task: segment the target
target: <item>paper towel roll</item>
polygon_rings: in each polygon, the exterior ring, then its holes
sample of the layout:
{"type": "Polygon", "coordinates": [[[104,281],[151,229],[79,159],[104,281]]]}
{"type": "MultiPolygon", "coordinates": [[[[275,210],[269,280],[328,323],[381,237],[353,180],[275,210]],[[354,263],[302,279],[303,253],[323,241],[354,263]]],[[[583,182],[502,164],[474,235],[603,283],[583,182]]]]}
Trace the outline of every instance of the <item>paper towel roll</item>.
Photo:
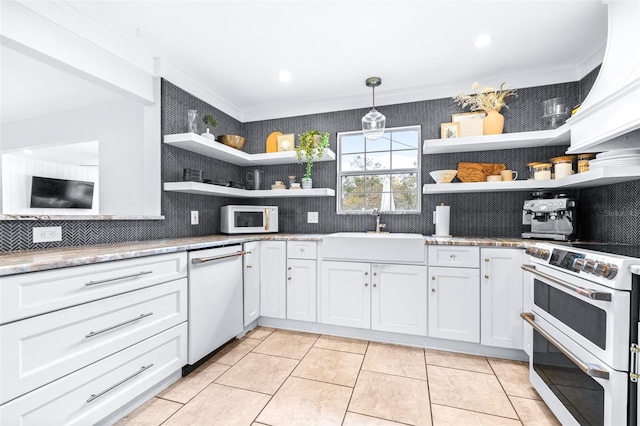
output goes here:
{"type": "Polygon", "coordinates": [[[436,206],[436,211],[434,212],[435,232],[435,236],[450,236],[450,206],[440,205],[442,206],[436,206]]]}

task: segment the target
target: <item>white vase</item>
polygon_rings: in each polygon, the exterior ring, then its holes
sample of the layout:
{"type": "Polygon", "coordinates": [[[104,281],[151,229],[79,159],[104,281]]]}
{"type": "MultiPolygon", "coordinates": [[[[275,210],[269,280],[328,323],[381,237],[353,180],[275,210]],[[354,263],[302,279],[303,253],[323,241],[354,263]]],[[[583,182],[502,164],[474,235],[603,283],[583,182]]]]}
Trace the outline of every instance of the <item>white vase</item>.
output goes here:
{"type": "Polygon", "coordinates": [[[305,189],[311,189],[312,187],[312,179],[310,178],[302,178],[302,188],[305,189]]]}
{"type": "Polygon", "coordinates": [[[208,138],[212,140],[215,140],[215,136],[214,135],[210,133],[208,126],[206,129],[206,133],[202,133],[201,136],[208,138]]]}

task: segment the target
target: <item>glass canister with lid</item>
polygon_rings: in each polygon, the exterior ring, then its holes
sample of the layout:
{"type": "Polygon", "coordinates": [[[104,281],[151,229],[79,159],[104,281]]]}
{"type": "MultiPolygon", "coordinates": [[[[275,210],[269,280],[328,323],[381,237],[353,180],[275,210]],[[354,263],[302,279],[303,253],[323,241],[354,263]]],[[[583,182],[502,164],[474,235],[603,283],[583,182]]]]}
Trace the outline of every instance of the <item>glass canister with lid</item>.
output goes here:
{"type": "Polygon", "coordinates": [[[535,178],[535,171],[534,166],[542,163],[540,162],[530,162],[532,163],[527,163],[528,178],[526,179],[530,180],[534,180],[535,178]]]}
{"type": "Polygon", "coordinates": [[[552,163],[539,163],[534,165],[533,164],[534,174],[534,180],[546,180],[551,179],[552,163]]]}
{"type": "Polygon", "coordinates": [[[589,170],[589,161],[594,159],[597,155],[593,153],[584,153],[586,154],[581,154],[577,156],[578,160],[577,163],[578,169],[578,173],[588,172],[589,170]]]}
{"type": "Polygon", "coordinates": [[[575,156],[562,156],[558,157],[555,157],[550,160],[553,165],[554,179],[559,179],[564,177],[571,176],[574,172],[574,166],[573,168],[574,160],[575,156]]]}

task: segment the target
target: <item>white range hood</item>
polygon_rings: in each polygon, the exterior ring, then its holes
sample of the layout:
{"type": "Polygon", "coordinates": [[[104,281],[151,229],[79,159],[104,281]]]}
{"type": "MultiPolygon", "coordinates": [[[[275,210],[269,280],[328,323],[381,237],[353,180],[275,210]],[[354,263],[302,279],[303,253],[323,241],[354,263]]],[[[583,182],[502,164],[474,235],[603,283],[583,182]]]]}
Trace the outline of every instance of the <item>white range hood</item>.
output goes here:
{"type": "Polygon", "coordinates": [[[601,69],[593,87],[577,112],[568,122],[571,128],[571,145],[567,153],[597,152],[618,149],[640,147],[640,0],[611,0],[606,2],[608,6],[608,36],[606,50],[601,69]]]}

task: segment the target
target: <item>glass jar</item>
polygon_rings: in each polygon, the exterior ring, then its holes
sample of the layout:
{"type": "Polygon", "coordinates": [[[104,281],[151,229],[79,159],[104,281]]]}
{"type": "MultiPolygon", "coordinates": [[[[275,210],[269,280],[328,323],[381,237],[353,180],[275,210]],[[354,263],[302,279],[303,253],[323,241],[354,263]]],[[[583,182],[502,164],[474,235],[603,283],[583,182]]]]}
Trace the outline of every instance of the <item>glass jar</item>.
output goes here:
{"type": "Polygon", "coordinates": [[[559,179],[564,177],[571,176],[574,172],[573,168],[573,164],[574,156],[562,156],[560,157],[556,157],[551,159],[551,163],[553,164],[554,179],[559,179]]]}
{"type": "Polygon", "coordinates": [[[581,173],[589,171],[589,161],[595,158],[595,154],[593,153],[585,153],[587,154],[582,154],[578,155],[578,162],[577,160],[578,166],[578,173],[581,173]]]}
{"type": "Polygon", "coordinates": [[[534,180],[547,180],[551,179],[552,163],[539,163],[533,166],[534,170],[534,180]]]}
{"type": "Polygon", "coordinates": [[[542,163],[540,162],[532,162],[527,164],[528,174],[527,180],[534,180],[534,175],[535,171],[534,166],[542,163]]]}

